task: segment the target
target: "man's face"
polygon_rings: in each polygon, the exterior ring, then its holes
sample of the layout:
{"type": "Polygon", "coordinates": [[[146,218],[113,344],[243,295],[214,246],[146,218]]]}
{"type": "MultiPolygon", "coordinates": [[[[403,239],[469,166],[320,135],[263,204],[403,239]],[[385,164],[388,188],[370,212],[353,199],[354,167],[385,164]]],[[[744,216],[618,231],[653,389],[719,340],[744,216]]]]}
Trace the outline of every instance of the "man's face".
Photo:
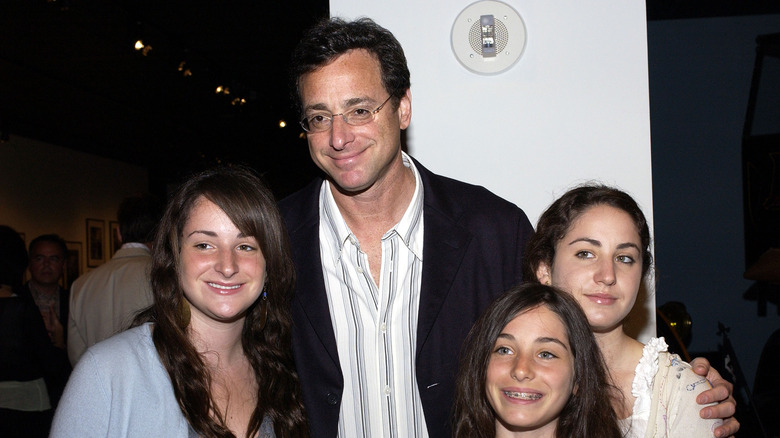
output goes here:
{"type": "MultiPolygon", "coordinates": [[[[355,193],[370,189],[379,190],[392,184],[402,168],[400,131],[408,127],[411,114],[410,94],[408,89],[406,95],[400,99],[397,110],[393,98],[373,117],[373,121],[361,126],[349,126],[340,115],[333,118],[331,129],[307,135],[311,157],[316,164],[342,192],[355,193]]],[[[300,82],[300,93],[304,115],[345,113],[358,106],[376,108],[390,96],[382,84],[379,62],[367,51],[359,49],[347,52],[323,67],[302,76],[300,82]]]]}
{"type": "Polygon", "coordinates": [[[42,241],[37,243],[31,248],[29,268],[32,280],[39,284],[46,285],[56,284],[63,274],[65,266],[65,254],[63,254],[60,246],[51,242],[42,241]]]}

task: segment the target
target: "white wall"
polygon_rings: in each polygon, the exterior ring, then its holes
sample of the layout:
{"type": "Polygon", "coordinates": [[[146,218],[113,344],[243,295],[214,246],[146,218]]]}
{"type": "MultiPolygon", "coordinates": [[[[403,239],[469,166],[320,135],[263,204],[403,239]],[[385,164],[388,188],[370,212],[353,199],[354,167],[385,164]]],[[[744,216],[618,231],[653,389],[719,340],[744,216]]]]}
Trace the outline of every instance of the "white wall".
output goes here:
{"type": "MultiPolygon", "coordinates": [[[[471,1],[451,0],[398,0],[391,2],[356,0],[330,0],[331,15],[352,19],[367,15],[394,33],[404,48],[411,72],[413,120],[408,133],[409,152],[434,172],[484,186],[521,206],[534,224],[543,210],[559,195],[577,183],[594,180],[623,188],[635,197],[651,222],[653,217],[645,1],[506,0],[522,16],[528,32],[525,53],[511,69],[493,77],[473,74],[460,65],[450,49],[450,32],[454,19],[471,1]]],[[[654,313],[649,313],[647,328],[642,337],[654,333],[654,313]]],[[[656,306],[652,297],[647,303],[648,310],[656,306]]]]}

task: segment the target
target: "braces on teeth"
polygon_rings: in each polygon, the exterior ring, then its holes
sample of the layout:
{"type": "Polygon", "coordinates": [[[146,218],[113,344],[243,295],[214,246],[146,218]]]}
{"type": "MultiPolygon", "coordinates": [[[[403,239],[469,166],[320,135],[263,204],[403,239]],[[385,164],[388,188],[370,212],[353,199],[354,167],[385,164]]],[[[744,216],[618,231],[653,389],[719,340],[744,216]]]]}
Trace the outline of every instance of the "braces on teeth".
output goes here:
{"type": "Polygon", "coordinates": [[[527,400],[537,400],[541,398],[543,396],[540,394],[535,394],[520,392],[513,392],[505,391],[506,395],[513,398],[517,398],[527,400]]]}

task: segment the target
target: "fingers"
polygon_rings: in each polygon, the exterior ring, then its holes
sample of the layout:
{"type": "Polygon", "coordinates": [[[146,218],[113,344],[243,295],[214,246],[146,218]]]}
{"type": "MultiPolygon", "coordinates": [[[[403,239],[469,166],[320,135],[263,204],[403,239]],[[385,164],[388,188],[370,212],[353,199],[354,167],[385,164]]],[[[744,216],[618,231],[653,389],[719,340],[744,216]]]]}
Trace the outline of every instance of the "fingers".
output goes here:
{"type": "MultiPolygon", "coordinates": [[[[728,396],[723,401],[715,405],[705,407],[700,410],[700,415],[702,418],[709,419],[718,418],[727,419],[733,416],[736,410],[736,400],[732,397],[728,396]]],[[[717,388],[704,392],[697,397],[697,404],[705,397],[716,397],[719,395],[710,395],[706,394],[716,391],[717,388]]]]}
{"type": "Polygon", "coordinates": [[[694,372],[698,375],[702,376],[706,376],[709,372],[711,368],[709,362],[706,358],[698,357],[693,360],[690,364],[692,367],[694,372]]]}
{"type": "Polygon", "coordinates": [[[733,437],[739,429],[740,425],[738,421],[732,417],[725,420],[721,426],[717,427],[714,431],[715,437],[720,438],[733,437]]]}
{"type": "MultiPolygon", "coordinates": [[[[725,380],[721,379],[711,384],[715,385],[711,389],[704,391],[697,396],[696,401],[699,404],[704,404],[728,401],[735,405],[736,403],[731,394],[733,390],[733,385],[725,380]]],[[[721,418],[725,418],[733,413],[732,411],[729,415],[720,417],[721,418]]]]}

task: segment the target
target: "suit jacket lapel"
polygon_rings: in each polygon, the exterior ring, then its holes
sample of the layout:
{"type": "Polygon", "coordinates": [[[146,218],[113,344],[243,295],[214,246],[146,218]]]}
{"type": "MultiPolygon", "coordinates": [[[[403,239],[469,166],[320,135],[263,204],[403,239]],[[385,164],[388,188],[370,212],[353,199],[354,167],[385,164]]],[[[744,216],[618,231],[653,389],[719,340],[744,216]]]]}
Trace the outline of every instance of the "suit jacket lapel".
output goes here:
{"type": "MultiPolygon", "coordinates": [[[[319,190],[323,180],[319,179],[310,185],[306,195],[306,201],[297,205],[302,206],[291,213],[289,223],[301,224],[296,229],[289,229],[293,258],[297,263],[297,285],[293,301],[301,307],[310,325],[308,329],[312,329],[323,345],[337,367],[339,363],[337,349],[323,276],[322,265],[320,257],[319,232],[319,190]]],[[[307,327],[299,327],[298,330],[307,330],[307,327]]]]}
{"type": "Polygon", "coordinates": [[[450,291],[472,234],[458,225],[457,221],[462,212],[451,205],[444,205],[440,200],[439,189],[430,178],[434,175],[414,160],[423,181],[424,193],[424,238],[423,267],[417,333],[417,350],[418,356],[439,314],[443,303],[450,291]]]}

